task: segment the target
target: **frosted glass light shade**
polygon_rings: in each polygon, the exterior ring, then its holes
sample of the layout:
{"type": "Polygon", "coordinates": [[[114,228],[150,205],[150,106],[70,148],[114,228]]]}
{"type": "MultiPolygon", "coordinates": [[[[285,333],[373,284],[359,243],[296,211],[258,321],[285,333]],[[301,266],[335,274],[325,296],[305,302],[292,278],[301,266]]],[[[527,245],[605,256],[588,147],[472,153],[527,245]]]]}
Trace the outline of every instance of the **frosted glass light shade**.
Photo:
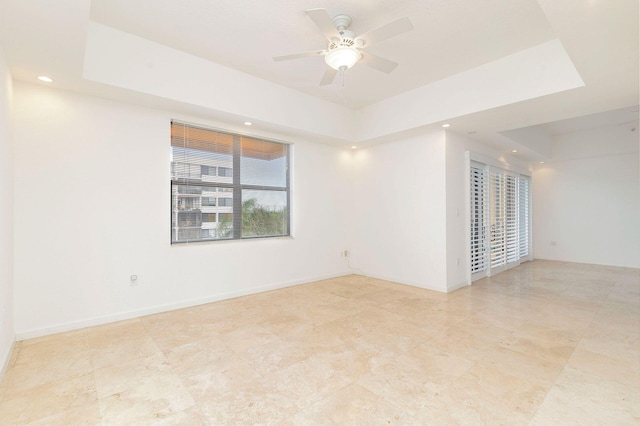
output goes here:
{"type": "Polygon", "coordinates": [[[325,56],[325,62],[332,68],[336,70],[346,69],[350,68],[357,63],[361,56],[360,52],[356,49],[351,47],[338,47],[328,52],[325,56]]]}

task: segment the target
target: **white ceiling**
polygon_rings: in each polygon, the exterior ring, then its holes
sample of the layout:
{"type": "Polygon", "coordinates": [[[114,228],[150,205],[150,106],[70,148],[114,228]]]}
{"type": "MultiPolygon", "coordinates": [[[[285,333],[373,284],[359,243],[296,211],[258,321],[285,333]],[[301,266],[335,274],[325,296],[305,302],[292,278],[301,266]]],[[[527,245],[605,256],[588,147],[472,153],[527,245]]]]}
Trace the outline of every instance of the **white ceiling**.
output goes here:
{"type": "Polygon", "coordinates": [[[636,106],[625,108],[594,114],[567,119],[539,125],[538,127],[544,130],[551,136],[555,136],[580,131],[604,127],[619,126],[624,126],[628,125],[631,129],[637,127],[639,112],[639,108],[636,106]]]}
{"type": "MultiPolygon", "coordinates": [[[[40,74],[51,74],[57,87],[129,100],[145,102],[134,90],[113,87],[83,79],[87,31],[92,21],[304,93],[357,111],[388,103],[436,82],[464,73],[553,40],[558,40],[584,82],[584,86],[503,105],[472,113],[448,114],[453,130],[504,148],[517,140],[506,140],[505,131],[636,106],[638,102],[638,0],[384,0],[299,0],[288,2],[280,0],[135,0],[67,0],[63,2],[44,0],[0,0],[0,42],[14,79],[31,82],[40,74]],[[338,77],[331,86],[318,86],[325,66],[321,57],[274,63],[273,56],[326,48],[324,38],[304,10],[318,7],[327,9],[331,16],[344,12],[354,19],[350,29],[358,34],[407,15],[415,28],[410,32],[370,47],[371,52],[401,64],[388,75],[358,64],[344,74],[344,86],[338,77]]],[[[552,124],[539,128],[548,133],[558,131],[552,124]]],[[[206,110],[209,115],[224,115],[225,111],[206,110]]],[[[175,108],[195,108],[182,102],[175,108]]],[[[435,124],[424,121],[423,126],[435,124]]]]}
{"type": "Polygon", "coordinates": [[[214,1],[190,0],[154,2],[153,7],[144,1],[118,0],[92,0],[90,16],[92,20],[254,75],[352,108],[358,108],[528,48],[554,38],[554,33],[535,0],[504,1],[500,0],[471,1],[467,0],[426,1],[422,0],[333,0],[320,2],[316,0],[278,1],[214,1]],[[392,74],[388,75],[364,66],[357,66],[345,73],[344,88],[339,78],[329,87],[318,86],[325,69],[323,58],[317,57],[284,62],[274,62],[271,57],[326,48],[326,40],[304,10],[318,7],[325,8],[331,16],[347,14],[354,20],[349,28],[358,35],[401,17],[409,17],[414,27],[412,31],[368,48],[371,52],[400,64],[392,74]]]}

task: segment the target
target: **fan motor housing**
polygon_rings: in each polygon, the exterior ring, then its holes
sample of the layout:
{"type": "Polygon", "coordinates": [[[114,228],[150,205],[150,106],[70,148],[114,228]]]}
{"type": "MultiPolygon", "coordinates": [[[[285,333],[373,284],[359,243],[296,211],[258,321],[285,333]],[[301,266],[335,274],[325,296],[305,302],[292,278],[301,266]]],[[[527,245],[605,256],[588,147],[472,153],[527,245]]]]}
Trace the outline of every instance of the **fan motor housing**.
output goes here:
{"type": "Polygon", "coordinates": [[[355,36],[353,32],[344,29],[341,33],[341,37],[339,40],[335,38],[329,41],[328,46],[328,50],[332,50],[341,47],[353,47],[356,45],[355,36]]]}

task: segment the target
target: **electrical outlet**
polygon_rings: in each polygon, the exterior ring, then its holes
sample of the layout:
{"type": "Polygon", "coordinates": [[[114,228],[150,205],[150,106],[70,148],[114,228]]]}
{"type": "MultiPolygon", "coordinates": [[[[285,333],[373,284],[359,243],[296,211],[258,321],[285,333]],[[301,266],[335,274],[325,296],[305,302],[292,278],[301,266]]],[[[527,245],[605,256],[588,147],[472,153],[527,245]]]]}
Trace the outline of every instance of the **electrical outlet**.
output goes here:
{"type": "Polygon", "coordinates": [[[345,258],[349,258],[350,254],[349,250],[347,249],[346,249],[342,251],[342,257],[345,258]]]}
{"type": "Polygon", "coordinates": [[[134,286],[138,285],[139,281],[139,279],[138,275],[134,274],[130,276],[130,286],[134,286]]]}

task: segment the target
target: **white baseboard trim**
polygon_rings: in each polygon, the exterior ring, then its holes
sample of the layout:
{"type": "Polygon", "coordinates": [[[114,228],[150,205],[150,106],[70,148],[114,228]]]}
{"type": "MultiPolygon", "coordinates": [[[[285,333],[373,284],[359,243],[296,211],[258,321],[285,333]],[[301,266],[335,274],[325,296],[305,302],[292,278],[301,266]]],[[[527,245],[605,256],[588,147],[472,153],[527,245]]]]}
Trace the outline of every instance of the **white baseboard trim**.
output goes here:
{"type": "Polygon", "coordinates": [[[466,280],[465,281],[457,284],[447,289],[447,293],[451,293],[459,289],[467,286],[470,285],[466,280]]]}
{"type": "Polygon", "coordinates": [[[436,288],[431,286],[426,286],[420,283],[408,281],[400,281],[396,279],[390,277],[382,276],[384,275],[371,274],[361,271],[361,275],[368,277],[387,281],[404,285],[406,285],[423,289],[428,290],[434,291],[442,293],[447,293],[440,288],[436,288]]]}
{"type": "Polygon", "coordinates": [[[4,353],[0,354],[0,381],[2,381],[11,361],[13,351],[15,347],[16,340],[15,336],[10,340],[12,340],[11,344],[5,349],[4,353]]]}
{"type": "Polygon", "coordinates": [[[339,277],[354,274],[350,271],[342,273],[331,274],[272,284],[245,289],[245,290],[223,293],[200,298],[185,300],[179,302],[153,306],[151,307],[105,315],[82,320],[58,324],[47,327],[21,331],[17,331],[14,340],[20,341],[69,331],[130,319],[137,318],[153,314],[210,303],[263,292],[339,277]]]}
{"type": "Polygon", "coordinates": [[[628,265],[618,264],[604,263],[597,261],[587,261],[579,259],[577,260],[571,260],[561,259],[546,257],[540,257],[536,256],[536,257],[530,260],[534,261],[537,260],[546,261],[550,261],[562,263],[571,263],[588,265],[592,265],[610,267],[623,268],[636,269],[640,269],[640,263],[636,264],[628,265]]]}

